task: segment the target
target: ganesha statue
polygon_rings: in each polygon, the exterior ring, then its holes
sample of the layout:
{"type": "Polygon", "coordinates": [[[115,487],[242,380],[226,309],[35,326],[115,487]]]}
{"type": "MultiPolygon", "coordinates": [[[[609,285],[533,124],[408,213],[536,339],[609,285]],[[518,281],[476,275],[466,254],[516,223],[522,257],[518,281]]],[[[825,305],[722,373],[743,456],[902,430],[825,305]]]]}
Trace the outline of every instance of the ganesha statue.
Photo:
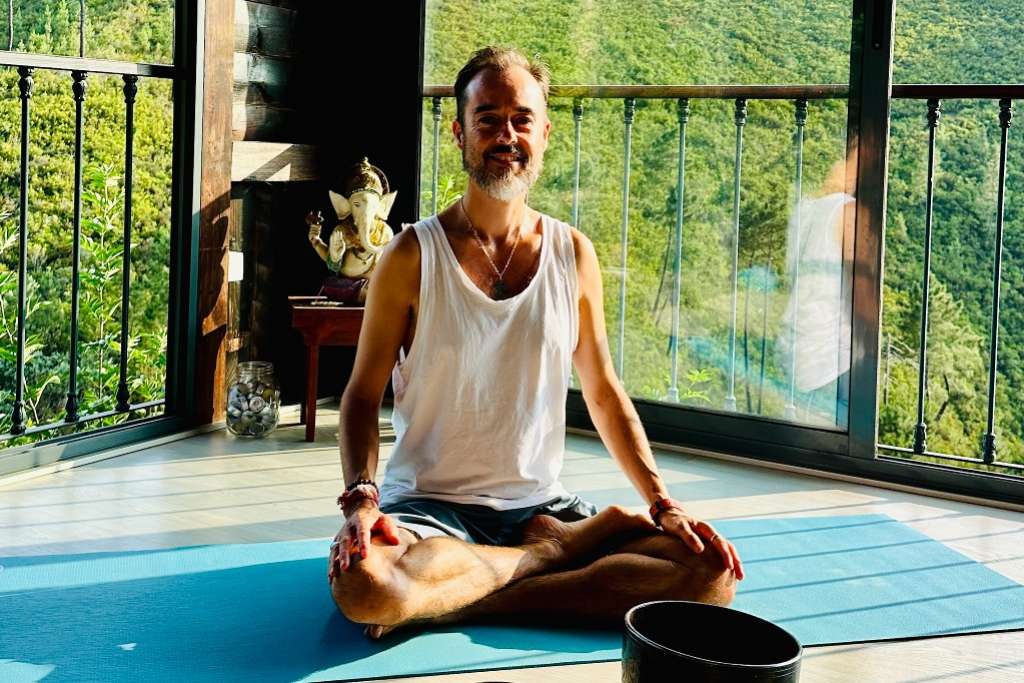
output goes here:
{"type": "Polygon", "coordinates": [[[309,242],[321,259],[325,261],[330,272],[324,281],[320,293],[331,300],[360,305],[365,302],[367,289],[378,259],[384,248],[394,235],[386,221],[398,193],[390,191],[385,174],[365,157],[347,173],[342,182],[342,194],[329,190],[330,201],[339,219],[325,242],[321,237],[324,219],[319,212],[310,212],[306,218],[309,242]]]}

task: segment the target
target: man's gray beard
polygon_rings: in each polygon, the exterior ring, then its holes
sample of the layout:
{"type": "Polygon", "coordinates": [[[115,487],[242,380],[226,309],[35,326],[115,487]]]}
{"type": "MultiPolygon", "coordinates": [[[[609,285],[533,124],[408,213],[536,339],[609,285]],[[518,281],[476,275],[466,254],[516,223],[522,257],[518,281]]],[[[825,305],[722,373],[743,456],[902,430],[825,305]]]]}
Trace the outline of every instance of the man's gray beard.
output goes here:
{"type": "Polygon", "coordinates": [[[500,175],[491,174],[486,168],[486,162],[482,157],[480,165],[473,166],[469,164],[465,154],[463,154],[463,167],[473,181],[489,196],[499,201],[507,202],[527,192],[538,179],[543,167],[542,159],[535,157],[531,157],[528,163],[517,173],[511,169],[500,175]]]}

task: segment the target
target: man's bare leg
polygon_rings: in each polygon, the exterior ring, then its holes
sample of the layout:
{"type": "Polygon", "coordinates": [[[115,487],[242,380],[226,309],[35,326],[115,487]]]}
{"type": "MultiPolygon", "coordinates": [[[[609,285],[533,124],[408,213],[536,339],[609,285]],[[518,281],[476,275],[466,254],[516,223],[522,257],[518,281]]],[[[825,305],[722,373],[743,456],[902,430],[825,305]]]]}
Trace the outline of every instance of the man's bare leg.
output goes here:
{"type": "Polygon", "coordinates": [[[606,551],[608,545],[651,533],[653,526],[642,518],[614,505],[587,519],[569,525],[541,515],[533,520],[522,545],[515,547],[497,547],[469,544],[446,536],[418,540],[407,530],[400,530],[402,543],[394,547],[375,539],[369,556],[338,575],[332,583],[332,593],[340,609],[351,621],[387,627],[415,621],[432,619],[455,612],[515,582],[529,577],[569,568],[588,561],[606,551]]]}
{"type": "MultiPolygon", "coordinates": [[[[429,619],[415,620],[438,624],[444,624],[491,620],[496,618],[556,621],[560,624],[619,625],[626,611],[638,604],[652,600],[667,599],[690,600],[727,606],[733,599],[736,588],[735,574],[726,569],[720,556],[710,548],[700,555],[695,554],[680,540],[660,532],[622,544],[608,554],[581,568],[524,578],[461,609],[429,619]]],[[[369,626],[367,636],[380,637],[394,630],[394,626],[369,626]]]]}

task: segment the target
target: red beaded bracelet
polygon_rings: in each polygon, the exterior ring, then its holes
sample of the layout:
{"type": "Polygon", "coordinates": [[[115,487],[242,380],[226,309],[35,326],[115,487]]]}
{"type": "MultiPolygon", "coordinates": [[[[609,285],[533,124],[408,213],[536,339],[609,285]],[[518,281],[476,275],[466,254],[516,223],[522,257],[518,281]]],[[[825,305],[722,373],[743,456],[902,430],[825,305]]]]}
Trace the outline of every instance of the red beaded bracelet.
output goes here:
{"type": "Polygon", "coordinates": [[[376,485],[370,483],[365,484],[359,484],[352,488],[348,489],[337,498],[336,503],[343,512],[346,505],[352,502],[367,499],[372,500],[375,504],[379,505],[379,493],[376,485]]]}
{"type": "Polygon", "coordinates": [[[684,510],[683,505],[679,502],[671,498],[663,497],[658,497],[650,507],[649,513],[656,526],[660,526],[658,519],[661,514],[670,509],[684,510]]]}

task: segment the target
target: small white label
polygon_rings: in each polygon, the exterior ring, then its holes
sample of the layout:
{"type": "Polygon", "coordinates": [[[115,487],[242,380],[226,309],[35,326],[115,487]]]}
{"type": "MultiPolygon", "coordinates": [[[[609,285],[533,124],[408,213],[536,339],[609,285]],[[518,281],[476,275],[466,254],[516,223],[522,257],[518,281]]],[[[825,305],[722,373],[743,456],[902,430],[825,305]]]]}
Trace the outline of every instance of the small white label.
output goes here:
{"type": "Polygon", "coordinates": [[[235,282],[242,281],[244,277],[244,257],[243,252],[233,251],[229,251],[228,276],[228,282],[235,282]]]}

